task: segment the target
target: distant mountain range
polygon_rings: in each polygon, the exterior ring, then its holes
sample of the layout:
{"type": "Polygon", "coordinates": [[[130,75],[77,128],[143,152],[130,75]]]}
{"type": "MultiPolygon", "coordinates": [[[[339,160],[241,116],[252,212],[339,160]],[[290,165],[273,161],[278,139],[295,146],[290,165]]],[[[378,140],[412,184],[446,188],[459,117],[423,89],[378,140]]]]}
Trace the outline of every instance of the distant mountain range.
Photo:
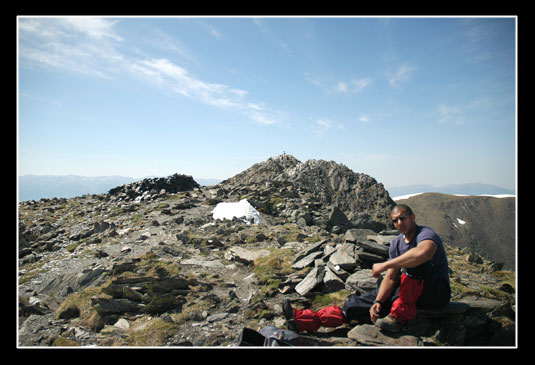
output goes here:
{"type": "MultiPolygon", "coordinates": [[[[38,200],[42,198],[70,198],[87,194],[99,194],[108,192],[112,188],[144,179],[122,176],[104,176],[92,177],[73,175],[23,175],[18,178],[19,196],[19,201],[34,200],[38,200]]],[[[413,194],[429,192],[434,192],[446,194],[481,195],[515,194],[515,191],[506,189],[493,185],[478,183],[471,183],[467,184],[451,184],[440,187],[424,184],[394,187],[386,188],[392,198],[413,194]]],[[[215,185],[223,181],[218,179],[194,178],[197,183],[204,186],[215,185]]]]}
{"type": "Polygon", "coordinates": [[[386,188],[392,198],[413,194],[431,192],[446,194],[479,195],[493,195],[508,194],[515,195],[515,191],[488,184],[476,183],[468,183],[464,184],[451,184],[440,187],[424,184],[395,187],[386,188]]]}
{"type": "MultiPolygon", "coordinates": [[[[136,178],[121,176],[102,176],[92,177],[72,175],[23,175],[18,178],[18,201],[37,200],[44,198],[71,198],[88,194],[99,194],[106,193],[111,189],[118,186],[131,183],[135,181],[142,180],[143,178],[136,179],[136,178]]],[[[222,180],[214,179],[206,179],[198,178],[194,180],[201,185],[211,185],[216,184],[222,180]]]]}

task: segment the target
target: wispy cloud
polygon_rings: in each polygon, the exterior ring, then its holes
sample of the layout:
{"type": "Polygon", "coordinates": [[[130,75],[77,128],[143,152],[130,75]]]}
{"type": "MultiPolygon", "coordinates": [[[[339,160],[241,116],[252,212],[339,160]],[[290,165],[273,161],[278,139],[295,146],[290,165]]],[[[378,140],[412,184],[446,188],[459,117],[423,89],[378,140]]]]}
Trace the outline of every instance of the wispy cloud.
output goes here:
{"type": "Polygon", "coordinates": [[[340,83],[339,81],[335,87],[335,90],[339,92],[347,92],[347,84],[344,82],[340,81],[340,83]]]}
{"type": "Polygon", "coordinates": [[[373,79],[371,78],[362,78],[364,79],[352,80],[352,82],[354,86],[354,90],[355,92],[359,92],[361,91],[370,85],[373,81],[373,79]]]}
{"type": "Polygon", "coordinates": [[[476,123],[485,119],[485,115],[497,105],[497,101],[486,97],[482,97],[466,103],[448,103],[444,102],[439,104],[436,108],[433,116],[438,124],[459,126],[476,123]]]}
{"type": "Polygon", "coordinates": [[[117,49],[122,40],[113,28],[117,21],[100,18],[76,17],[64,17],[60,18],[37,18],[19,19],[19,54],[20,60],[26,62],[25,65],[61,68],[88,75],[106,78],[113,78],[113,74],[120,68],[119,64],[124,61],[124,57],[117,49]]]}
{"type": "Polygon", "coordinates": [[[482,19],[476,18],[474,19],[462,19],[461,24],[464,37],[462,45],[462,48],[469,57],[470,62],[475,63],[480,63],[504,57],[514,57],[514,48],[504,49],[498,46],[503,44],[504,39],[510,38],[511,44],[514,44],[514,19],[482,19]]]}
{"type": "Polygon", "coordinates": [[[459,106],[449,106],[443,103],[437,107],[438,117],[438,123],[443,124],[452,124],[459,125],[464,124],[464,115],[463,108],[459,106]]]}
{"type": "Polygon", "coordinates": [[[90,17],[80,16],[82,17],[70,17],[62,18],[65,22],[69,24],[75,29],[89,36],[89,37],[98,39],[109,38],[119,41],[123,40],[115,31],[113,28],[116,22],[111,20],[102,18],[90,17]]]}
{"type": "Polygon", "coordinates": [[[281,49],[287,53],[292,54],[292,51],[289,45],[278,37],[275,33],[266,23],[265,19],[259,18],[253,18],[252,20],[255,25],[259,28],[262,33],[267,38],[281,49]]]}
{"type": "Polygon", "coordinates": [[[202,22],[200,22],[201,27],[206,31],[213,37],[218,39],[222,39],[223,37],[223,36],[220,31],[213,26],[209,24],[202,22]]]}
{"type": "Polygon", "coordinates": [[[309,73],[305,72],[304,71],[304,76],[307,81],[312,84],[319,87],[322,86],[322,82],[320,78],[316,76],[310,75],[309,73]]]}
{"type": "Polygon", "coordinates": [[[355,93],[359,93],[369,86],[373,83],[373,78],[369,77],[358,79],[352,79],[347,81],[341,80],[337,82],[334,86],[326,86],[330,83],[324,80],[320,77],[311,75],[306,72],[304,74],[305,79],[310,83],[316,86],[324,88],[327,92],[346,93],[351,92],[355,93]]]}
{"type": "Polygon", "coordinates": [[[389,83],[392,87],[398,88],[404,83],[410,80],[413,73],[416,69],[415,67],[408,64],[409,63],[405,63],[392,70],[386,70],[386,77],[389,83]]]}
{"type": "MultiPolygon", "coordinates": [[[[166,58],[156,58],[145,55],[140,51],[126,53],[130,45],[124,37],[119,35],[114,28],[117,21],[105,18],[75,17],[71,18],[31,18],[19,20],[19,58],[32,66],[60,68],[93,76],[112,79],[117,77],[132,76],[157,85],[173,92],[214,107],[240,112],[256,123],[268,125],[280,123],[283,113],[273,110],[261,103],[248,100],[250,92],[227,85],[206,81],[194,75],[184,67],[166,58]]],[[[194,59],[188,54],[184,53],[183,49],[169,36],[161,32],[157,46],[167,48],[184,56],[190,60],[194,59]]],[[[216,38],[222,36],[214,28],[206,29],[216,38]]]]}
{"type": "Polygon", "coordinates": [[[371,121],[371,119],[368,115],[364,114],[361,114],[358,119],[358,121],[363,123],[367,123],[371,121]]]}
{"type": "Polygon", "coordinates": [[[373,80],[372,78],[361,78],[363,79],[352,80],[349,82],[339,81],[334,88],[335,91],[344,93],[346,92],[350,92],[359,93],[371,84],[373,80]]]}
{"type": "Polygon", "coordinates": [[[333,123],[331,120],[323,119],[317,119],[315,122],[314,126],[313,131],[317,136],[321,136],[323,135],[332,127],[333,123]]]}
{"type": "Polygon", "coordinates": [[[166,59],[162,58],[160,59],[148,59],[136,62],[130,65],[130,69],[134,73],[143,75],[174,92],[209,105],[219,108],[239,111],[257,123],[266,125],[280,123],[282,114],[272,110],[260,103],[251,102],[246,100],[249,93],[245,90],[235,88],[222,84],[206,82],[201,80],[193,75],[184,68],[166,59]]]}
{"type": "Polygon", "coordinates": [[[333,121],[329,119],[325,119],[321,118],[323,119],[316,119],[313,124],[311,129],[314,134],[319,137],[323,136],[324,135],[330,130],[333,128],[341,130],[345,129],[344,125],[340,123],[333,122],[333,121]]]}

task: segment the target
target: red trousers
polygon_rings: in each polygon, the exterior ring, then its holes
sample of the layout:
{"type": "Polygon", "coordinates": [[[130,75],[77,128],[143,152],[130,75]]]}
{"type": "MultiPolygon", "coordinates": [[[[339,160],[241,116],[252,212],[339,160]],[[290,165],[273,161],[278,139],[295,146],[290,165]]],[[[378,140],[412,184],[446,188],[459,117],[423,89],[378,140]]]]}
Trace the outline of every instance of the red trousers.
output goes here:
{"type": "Polygon", "coordinates": [[[402,273],[399,293],[399,297],[393,302],[390,315],[403,323],[415,318],[416,314],[416,302],[422,293],[424,284],[424,280],[412,278],[402,273]]]}
{"type": "Polygon", "coordinates": [[[300,332],[302,331],[306,331],[310,333],[317,331],[320,326],[329,327],[336,327],[345,323],[345,318],[340,307],[332,305],[324,308],[316,312],[310,309],[303,310],[294,308],[294,320],[300,332]]]}

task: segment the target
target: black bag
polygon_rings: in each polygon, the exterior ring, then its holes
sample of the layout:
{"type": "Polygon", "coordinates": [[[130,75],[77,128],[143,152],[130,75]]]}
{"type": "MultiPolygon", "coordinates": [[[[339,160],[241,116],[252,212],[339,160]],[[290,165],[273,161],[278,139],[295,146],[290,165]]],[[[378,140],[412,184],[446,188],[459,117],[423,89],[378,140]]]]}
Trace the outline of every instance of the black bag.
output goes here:
{"type": "Polygon", "coordinates": [[[243,328],[238,341],[238,346],[257,346],[268,347],[291,346],[299,346],[299,338],[298,334],[292,331],[271,326],[267,326],[260,330],[260,332],[247,328],[243,328]]]}

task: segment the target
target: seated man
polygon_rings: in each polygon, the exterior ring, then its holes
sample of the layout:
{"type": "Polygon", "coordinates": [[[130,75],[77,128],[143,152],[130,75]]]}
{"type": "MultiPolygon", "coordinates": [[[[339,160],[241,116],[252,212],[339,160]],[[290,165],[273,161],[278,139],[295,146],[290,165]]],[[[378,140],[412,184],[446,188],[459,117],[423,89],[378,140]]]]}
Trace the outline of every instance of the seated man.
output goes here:
{"type": "Polygon", "coordinates": [[[400,331],[404,323],[415,318],[417,309],[435,309],[448,304],[451,296],[447,258],[442,241],[436,232],[428,227],[415,224],[415,216],[410,207],[403,205],[398,205],[393,208],[391,215],[393,224],[400,233],[392,242],[389,249],[389,260],[381,263],[373,264],[372,275],[378,278],[383,272],[387,272],[378,288],[362,295],[351,295],[341,308],[337,306],[329,306],[318,311],[295,309],[291,307],[289,300],[285,300],[283,306],[284,315],[289,322],[289,326],[300,331],[315,332],[320,326],[335,327],[348,321],[362,318],[363,314],[369,315],[372,323],[384,330],[394,332],[400,331]]]}

